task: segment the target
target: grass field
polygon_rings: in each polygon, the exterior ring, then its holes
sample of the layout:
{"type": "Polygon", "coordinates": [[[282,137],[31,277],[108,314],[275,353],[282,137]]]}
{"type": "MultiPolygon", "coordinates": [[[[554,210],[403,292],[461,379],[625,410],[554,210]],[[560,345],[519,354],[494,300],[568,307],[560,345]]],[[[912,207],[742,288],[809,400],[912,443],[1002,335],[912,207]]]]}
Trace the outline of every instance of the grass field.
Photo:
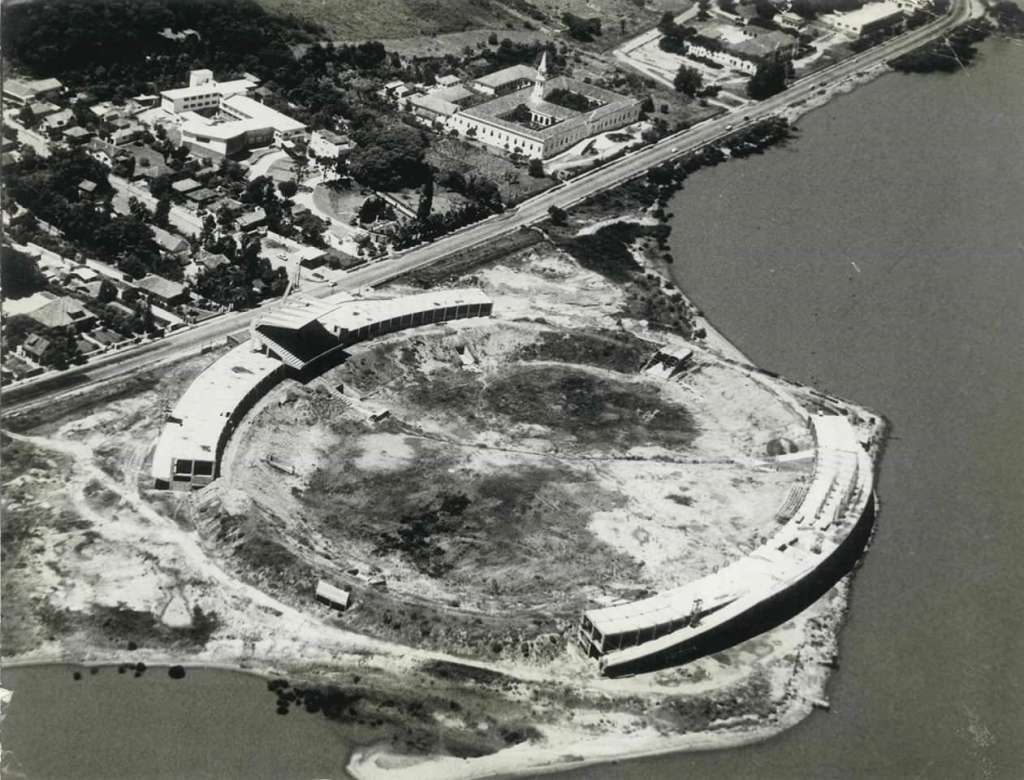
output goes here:
{"type": "Polygon", "coordinates": [[[371,4],[354,0],[260,0],[260,4],[269,12],[293,16],[322,25],[329,37],[339,40],[351,40],[393,38],[456,31],[484,27],[504,27],[506,21],[519,21],[499,4],[482,3],[471,0],[379,0],[371,4]]]}

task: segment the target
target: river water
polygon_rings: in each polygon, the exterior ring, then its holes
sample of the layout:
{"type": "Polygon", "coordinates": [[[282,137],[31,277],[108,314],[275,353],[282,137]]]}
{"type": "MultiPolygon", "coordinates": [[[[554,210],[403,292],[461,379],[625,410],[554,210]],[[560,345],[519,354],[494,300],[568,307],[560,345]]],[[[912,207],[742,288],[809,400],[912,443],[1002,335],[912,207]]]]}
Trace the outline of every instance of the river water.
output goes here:
{"type": "Polygon", "coordinates": [[[646,760],[571,774],[575,778],[785,778],[874,777],[995,778],[1024,776],[1024,294],[1024,44],[994,40],[983,45],[977,65],[956,75],[889,75],[802,118],[799,138],[788,147],[694,175],[672,204],[676,280],[725,334],[757,364],[863,404],[888,416],[894,429],[880,472],[881,513],[873,546],[854,582],[851,616],[841,635],[841,669],[830,684],[831,713],[816,713],[797,728],[767,743],[739,750],[646,760]]]}
{"type": "MultiPolygon", "coordinates": [[[[570,778],[674,778],[1018,777],[1024,764],[1024,636],[1020,594],[1024,591],[1024,466],[1024,45],[987,42],[975,67],[959,75],[887,76],[804,117],[798,141],[762,156],[699,173],[675,200],[674,251],[679,282],[720,328],[758,364],[882,411],[894,425],[879,484],[882,509],[874,546],[856,577],[849,621],[841,636],[841,668],[829,686],[833,709],[764,744],[738,750],[647,759],[567,773],[570,778]]],[[[137,679],[108,670],[76,682],[66,669],[8,670],[3,681],[16,692],[3,732],[4,746],[31,778],[291,778],[340,777],[345,739],[338,726],[300,712],[278,717],[262,680],[226,672],[193,672],[178,682],[155,670],[137,679]]]]}

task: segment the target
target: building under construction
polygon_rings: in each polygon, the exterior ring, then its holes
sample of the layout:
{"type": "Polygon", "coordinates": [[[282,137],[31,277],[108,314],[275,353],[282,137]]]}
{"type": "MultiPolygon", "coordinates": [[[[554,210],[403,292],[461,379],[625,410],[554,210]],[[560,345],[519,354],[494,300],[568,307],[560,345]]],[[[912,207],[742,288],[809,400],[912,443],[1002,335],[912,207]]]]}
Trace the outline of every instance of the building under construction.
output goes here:
{"type": "Polygon", "coordinates": [[[693,582],[641,600],[584,612],[578,630],[578,642],[588,655],[599,659],[601,671],[612,676],[634,674],[684,662],[721,650],[779,624],[806,607],[847,572],[868,539],[873,516],[873,464],[854,427],[844,415],[815,415],[809,417],[817,448],[814,474],[809,484],[796,487],[775,516],[776,530],[752,551],[715,572],[693,582]]]}
{"type": "Polygon", "coordinates": [[[436,291],[390,299],[354,299],[347,292],[321,300],[291,296],[275,308],[258,314],[250,324],[250,340],[231,350],[200,373],[167,417],[155,450],[151,472],[155,487],[185,489],[207,485],[219,476],[221,455],[229,437],[243,416],[271,387],[287,375],[309,375],[328,366],[327,359],[355,343],[408,328],[491,314],[494,302],[475,287],[436,291]]]}

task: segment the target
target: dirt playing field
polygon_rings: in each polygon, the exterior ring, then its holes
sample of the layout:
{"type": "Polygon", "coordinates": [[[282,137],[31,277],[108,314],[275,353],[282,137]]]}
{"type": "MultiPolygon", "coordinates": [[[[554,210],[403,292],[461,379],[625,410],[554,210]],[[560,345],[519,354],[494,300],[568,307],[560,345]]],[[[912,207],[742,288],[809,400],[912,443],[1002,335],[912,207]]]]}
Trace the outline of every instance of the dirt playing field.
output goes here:
{"type": "MultiPolygon", "coordinates": [[[[809,449],[810,442],[797,415],[757,383],[715,360],[698,360],[674,382],[653,378],[641,370],[660,345],[617,331],[565,329],[535,323],[480,320],[395,334],[354,349],[349,360],[308,386],[286,381],[268,396],[235,434],[216,501],[207,505],[225,539],[247,539],[236,548],[252,567],[288,557],[280,576],[305,594],[313,577],[322,577],[361,594],[346,618],[377,634],[403,636],[384,605],[414,604],[433,613],[431,635],[445,640],[467,616],[485,618],[502,644],[508,624],[523,636],[565,631],[583,607],[678,585],[703,575],[745,550],[772,526],[773,512],[794,482],[808,474],[811,458],[782,468],[768,455],[767,442],[783,435],[809,449]],[[252,518],[268,551],[259,562],[252,558],[252,518]]],[[[487,638],[482,630],[465,649],[487,638]]]]}

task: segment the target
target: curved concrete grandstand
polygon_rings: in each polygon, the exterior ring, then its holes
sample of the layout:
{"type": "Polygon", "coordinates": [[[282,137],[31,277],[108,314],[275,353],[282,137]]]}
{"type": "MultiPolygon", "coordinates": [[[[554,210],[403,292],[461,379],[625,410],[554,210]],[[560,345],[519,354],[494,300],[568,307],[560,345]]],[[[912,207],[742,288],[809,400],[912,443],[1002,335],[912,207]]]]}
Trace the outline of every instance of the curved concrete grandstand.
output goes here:
{"type": "Polygon", "coordinates": [[[360,341],[407,328],[471,317],[490,316],[494,303],[478,288],[440,290],[393,299],[354,299],[347,295],[336,296],[320,300],[291,298],[283,305],[257,316],[250,325],[250,333],[254,343],[277,357],[292,369],[304,371],[333,353],[360,341]]]}
{"type": "Polygon", "coordinates": [[[600,658],[601,671],[612,676],[633,674],[681,663],[718,651],[780,623],[813,601],[845,572],[859,554],[871,528],[873,477],[872,461],[847,417],[836,415],[813,415],[810,420],[818,451],[811,483],[794,488],[776,514],[778,529],[750,553],[704,578],[646,599],[583,613],[577,640],[590,656],[600,658]]]}
{"type": "Polygon", "coordinates": [[[285,366],[274,358],[253,350],[253,345],[247,342],[236,347],[205,369],[188,388],[167,418],[154,453],[152,471],[155,487],[200,487],[213,481],[218,474],[220,456],[227,439],[239,420],[258,398],[284,375],[285,366]]]}
{"type": "Polygon", "coordinates": [[[251,340],[229,351],[200,374],[182,396],[167,419],[156,446],[151,472],[156,488],[187,488],[207,485],[219,476],[221,456],[228,438],[246,411],[287,373],[309,373],[324,365],[324,359],[355,343],[398,330],[470,317],[490,316],[494,302],[476,288],[435,291],[393,299],[353,299],[348,293],[321,300],[290,298],[276,308],[256,316],[250,326],[251,340]]]}

